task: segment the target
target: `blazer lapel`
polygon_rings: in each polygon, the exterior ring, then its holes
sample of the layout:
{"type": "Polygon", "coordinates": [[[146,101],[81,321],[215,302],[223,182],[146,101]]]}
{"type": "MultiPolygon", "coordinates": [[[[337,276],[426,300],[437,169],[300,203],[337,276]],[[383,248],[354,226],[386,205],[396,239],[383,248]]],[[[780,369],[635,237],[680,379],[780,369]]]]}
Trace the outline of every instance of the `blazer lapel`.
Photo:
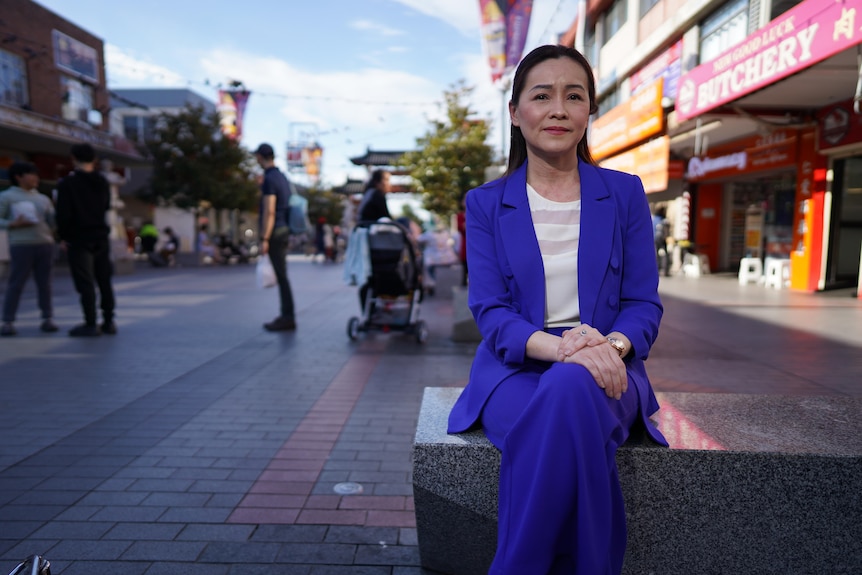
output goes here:
{"type": "Polygon", "coordinates": [[[500,220],[500,233],[507,260],[514,276],[515,282],[521,293],[515,298],[523,306],[522,312],[529,321],[540,328],[544,326],[545,304],[544,269],[537,239],[534,230],[526,189],[526,162],[509,177],[505,179],[500,220]]]}
{"type": "Polygon", "coordinates": [[[581,321],[592,325],[594,321],[596,306],[600,305],[599,294],[606,272],[610,266],[615,222],[615,205],[606,181],[595,166],[582,162],[578,165],[581,184],[581,223],[578,259],[578,291],[581,321]]]}

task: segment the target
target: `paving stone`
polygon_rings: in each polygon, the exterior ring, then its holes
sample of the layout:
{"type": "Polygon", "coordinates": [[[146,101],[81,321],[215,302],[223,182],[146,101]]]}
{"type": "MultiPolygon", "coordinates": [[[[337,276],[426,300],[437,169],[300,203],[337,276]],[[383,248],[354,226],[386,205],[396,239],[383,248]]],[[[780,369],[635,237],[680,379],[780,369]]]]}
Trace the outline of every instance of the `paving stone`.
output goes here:
{"type": "MultiPolygon", "coordinates": [[[[464,386],[477,343],[451,341],[452,301],[433,297],[422,305],[431,336],[424,346],[400,334],[365,334],[353,343],[343,333],[346,319],[357,314],[356,289],[342,284],[339,267],[314,266],[301,258],[290,263],[300,326],[296,334],[269,334],[259,324],[272,316],[273,292],[264,297],[249,280],[251,267],[145,269],[115,279],[123,337],[92,342],[38,338],[14,341],[25,354],[0,346],[4,374],[0,391],[0,560],[21,560],[24,551],[46,553],[61,575],[193,573],[291,575],[430,575],[419,566],[413,511],[411,449],[423,387],[464,386]],[[244,508],[245,495],[268,495],[305,500],[302,509],[244,508]],[[363,495],[340,497],[332,489],[344,479],[362,483],[363,495]],[[80,361],[86,343],[100,352],[80,361]],[[39,390],[8,381],[41,381],[39,390]],[[138,554],[140,561],[116,560],[125,553],[138,554]],[[197,545],[203,545],[200,556],[188,561],[197,545]]],[[[764,294],[791,302],[786,305],[724,305],[738,292],[736,279],[702,278],[697,290],[712,299],[707,306],[692,299],[691,284],[670,277],[661,334],[648,364],[657,391],[829,394],[859,396],[860,307],[837,307],[820,295],[803,294],[802,306],[792,294],[747,289],[746,298],[764,294]],[[795,326],[815,327],[842,325],[842,334],[854,344],[837,344],[828,334],[803,332],[795,326]],[[761,317],[770,310],[780,312],[771,324],[761,317]]],[[[78,317],[78,301],[69,276],[55,279],[55,309],[78,317]]]]}

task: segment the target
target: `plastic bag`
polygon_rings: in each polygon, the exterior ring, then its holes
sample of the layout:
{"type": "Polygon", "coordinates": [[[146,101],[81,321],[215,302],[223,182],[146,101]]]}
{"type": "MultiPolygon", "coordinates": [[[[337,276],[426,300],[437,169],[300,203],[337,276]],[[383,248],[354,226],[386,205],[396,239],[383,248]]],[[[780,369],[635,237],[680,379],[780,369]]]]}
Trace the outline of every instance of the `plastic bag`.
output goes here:
{"type": "Polygon", "coordinates": [[[269,257],[263,256],[258,258],[256,268],[256,272],[257,284],[259,288],[267,288],[275,286],[277,283],[277,279],[269,257]]]}

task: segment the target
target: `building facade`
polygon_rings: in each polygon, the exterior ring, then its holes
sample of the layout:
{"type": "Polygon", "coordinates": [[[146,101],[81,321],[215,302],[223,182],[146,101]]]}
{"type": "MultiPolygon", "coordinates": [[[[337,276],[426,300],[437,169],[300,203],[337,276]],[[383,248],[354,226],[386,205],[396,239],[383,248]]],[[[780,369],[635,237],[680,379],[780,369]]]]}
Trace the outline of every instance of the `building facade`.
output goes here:
{"type": "Polygon", "coordinates": [[[110,97],[105,75],[104,48],[101,39],[30,0],[4,0],[0,28],[0,181],[7,184],[6,169],[16,160],[32,162],[38,167],[42,191],[51,191],[59,178],[71,169],[69,151],[72,144],[86,142],[94,146],[100,158],[110,160],[117,168],[146,164],[146,160],[140,155],[133,144],[121,136],[110,133],[108,118],[110,97]]]}
{"type": "Polygon", "coordinates": [[[580,17],[560,40],[580,48],[595,66],[600,113],[590,127],[590,145],[601,165],[640,174],[653,207],[667,207],[676,241],[707,257],[712,271],[736,271],[744,257],[783,261],[788,271],[787,284],[794,290],[813,291],[858,284],[862,235],[862,164],[857,55],[862,39],[862,0],[583,0],[580,17]]]}
{"type": "MultiPolygon", "coordinates": [[[[109,214],[114,259],[120,270],[128,269],[129,256],[124,225],[116,210],[120,205],[117,185],[127,167],[145,165],[147,161],[128,140],[109,131],[108,115],[110,98],[106,80],[103,40],[30,0],[3,0],[0,16],[0,190],[10,184],[7,171],[14,161],[27,161],[36,165],[40,179],[40,192],[50,196],[58,180],[71,171],[70,147],[77,143],[89,143],[94,147],[102,163],[101,167],[112,184],[113,206],[109,214]]],[[[0,233],[0,263],[8,260],[5,231],[0,233]]]]}

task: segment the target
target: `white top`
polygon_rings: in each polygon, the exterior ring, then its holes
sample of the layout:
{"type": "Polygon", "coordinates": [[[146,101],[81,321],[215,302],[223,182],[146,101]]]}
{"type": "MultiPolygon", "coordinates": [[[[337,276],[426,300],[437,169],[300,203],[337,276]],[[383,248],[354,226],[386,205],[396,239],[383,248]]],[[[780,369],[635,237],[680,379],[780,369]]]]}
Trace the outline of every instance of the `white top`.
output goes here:
{"type": "Polygon", "coordinates": [[[572,327],[580,323],[577,270],[580,228],[581,201],[557,202],[541,197],[533,187],[527,184],[527,191],[532,218],[542,257],[545,275],[546,302],[545,319],[545,327],[572,327]]]}

